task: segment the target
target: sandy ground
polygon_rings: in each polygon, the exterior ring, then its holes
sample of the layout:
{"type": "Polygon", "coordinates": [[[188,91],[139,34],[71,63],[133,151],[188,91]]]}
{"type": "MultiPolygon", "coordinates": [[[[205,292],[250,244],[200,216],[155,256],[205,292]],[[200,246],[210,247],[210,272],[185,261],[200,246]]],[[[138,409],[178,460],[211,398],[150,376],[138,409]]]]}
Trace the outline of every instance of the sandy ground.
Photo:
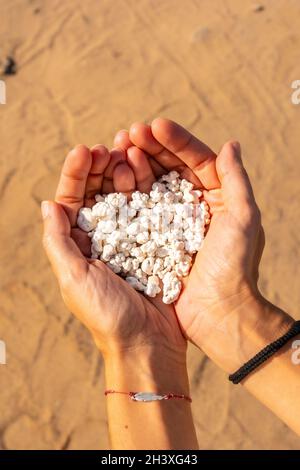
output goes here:
{"type": "MultiPolygon", "coordinates": [[[[0,336],[7,344],[8,365],[0,365],[0,449],[102,449],[108,447],[104,398],[102,362],[88,334],[63,306],[55,281],[41,247],[40,200],[52,197],[61,164],[68,149],[76,143],[111,145],[114,132],[136,120],[148,121],[158,115],[173,118],[188,127],[216,150],[229,138],[239,138],[244,148],[245,161],[253,182],[258,202],[262,210],[267,239],[260,280],[262,291],[270,299],[298,317],[300,300],[298,251],[300,219],[299,188],[300,106],[291,105],[291,81],[300,78],[299,60],[300,46],[299,23],[300,5],[297,0],[271,0],[262,2],[264,9],[251,0],[187,0],[183,1],[161,0],[84,0],[0,0],[0,61],[11,53],[17,62],[18,74],[6,77],[7,105],[0,105],[1,178],[0,183],[1,211],[1,297],[0,336]]],[[[189,350],[189,369],[194,401],[193,406],[200,446],[204,449],[300,449],[300,439],[240,387],[230,386],[225,374],[194,349],[189,350]]]]}

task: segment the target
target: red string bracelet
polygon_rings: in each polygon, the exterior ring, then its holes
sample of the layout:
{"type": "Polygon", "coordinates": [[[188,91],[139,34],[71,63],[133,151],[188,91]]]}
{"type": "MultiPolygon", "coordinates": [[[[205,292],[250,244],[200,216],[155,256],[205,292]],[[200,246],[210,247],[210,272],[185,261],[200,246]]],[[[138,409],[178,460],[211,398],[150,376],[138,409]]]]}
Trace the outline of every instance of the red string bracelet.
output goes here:
{"type": "Polygon", "coordinates": [[[193,402],[192,401],[191,397],[181,394],[169,393],[161,395],[155,393],[149,392],[134,392],[130,391],[130,392],[111,390],[106,390],[104,393],[105,397],[109,394],[119,394],[128,395],[131,399],[132,401],[143,402],[148,402],[165,400],[176,399],[181,399],[185,400],[189,402],[193,402]]]}

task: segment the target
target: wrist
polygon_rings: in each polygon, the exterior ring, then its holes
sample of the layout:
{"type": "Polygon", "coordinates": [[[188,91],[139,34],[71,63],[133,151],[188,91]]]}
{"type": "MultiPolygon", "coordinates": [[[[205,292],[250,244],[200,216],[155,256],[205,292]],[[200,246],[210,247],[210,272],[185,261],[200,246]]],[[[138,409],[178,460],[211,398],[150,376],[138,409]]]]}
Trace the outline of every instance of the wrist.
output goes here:
{"type": "Polygon", "coordinates": [[[124,392],[127,394],[108,394],[106,398],[111,445],[115,449],[197,449],[198,447],[191,411],[191,405],[189,401],[184,399],[175,399],[156,401],[149,403],[134,402],[127,396],[128,392],[150,392],[162,395],[171,393],[190,396],[185,357],[185,353],[177,355],[161,346],[154,348],[146,347],[138,350],[120,351],[108,354],[104,356],[105,367],[106,389],[124,392]]]}
{"type": "Polygon", "coordinates": [[[203,350],[221,367],[228,373],[234,372],[266,346],[286,333],[292,324],[294,320],[288,315],[280,309],[269,302],[258,293],[244,297],[243,300],[235,304],[233,308],[227,308],[221,320],[214,329],[214,332],[207,338],[202,346],[203,350]]]}
{"type": "Polygon", "coordinates": [[[169,350],[162,346],[158,346],[154,348],[146,346],[145,347],[128,351],[121,350],[117,350],[104,355],[106,386],[107,389],[112,389],[137,392],[141,391],[161,393],[161,394],[170,392],[189,395],[189,386],[186,363],[186,353],[169,350]]]}

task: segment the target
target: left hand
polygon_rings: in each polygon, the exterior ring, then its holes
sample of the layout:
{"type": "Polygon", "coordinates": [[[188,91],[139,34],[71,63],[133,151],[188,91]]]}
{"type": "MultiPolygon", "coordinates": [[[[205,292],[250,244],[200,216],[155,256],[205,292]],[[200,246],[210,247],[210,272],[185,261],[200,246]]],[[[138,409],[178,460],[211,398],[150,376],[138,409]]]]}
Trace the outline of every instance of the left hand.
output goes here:
{"type": "Polygon", "coordinates": [[[126,161],[125,152],[121,149],[115,149],[110,152],[103,146],[97,146],[90,150],[81,144],[70,152],[65,160],[56,194],[55,202],[49,201],[43,204],[44,228],[44,246],[58,280],[63,298],[68,309],[78,317],[92,333],[98,347],[105,356],[123,351],[146,351],[150,356],[152,349],[159,348],[165,357],[169,356],[175,363],[185,364],[186,342],[181,331],[172,305],[166,305],[158,298],[147,298],[136,291],[121,278],[111,271],[102,261],[89,258],[90,240],[86,233],[76,227],[77,213],[82,206],[92,206],[95,194],[103,192],[121,191],[128,194],[136,188],[143,189],[144,174],[139,174],[139,168],[132,170],[126,161]]]}

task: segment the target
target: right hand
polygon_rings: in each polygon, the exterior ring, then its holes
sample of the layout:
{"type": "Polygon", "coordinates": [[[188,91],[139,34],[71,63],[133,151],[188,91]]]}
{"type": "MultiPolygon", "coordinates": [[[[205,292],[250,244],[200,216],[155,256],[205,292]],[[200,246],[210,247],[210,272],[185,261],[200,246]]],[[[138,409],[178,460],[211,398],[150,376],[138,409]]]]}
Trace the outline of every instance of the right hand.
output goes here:
{"type": "Polygon", "coordinates": [[[257,317],[252,312],[265,309],[256,309],[257,305],[267,303],[260,294],[257,287],[258,275],[258,268],[264,245],[264,234],[261,224],[260,212],[255,201],[249,178],[242,163],[239,143],[231,142],[224,145],[218,156],[204,144],[179,125],[169,120],[158,118],[153,121],[151,127],[140,123],[135,123],[127,136],[123,132],[115,137],[117,142],[124,141],[124,146],[135,145],[148,154],[150,159],[162,167],[162,171],[175,170],[202,190],[211,210],[212,218],[203,246],[198,253],[189,275],[185,280],[184,289],[175,305],[175,309],[183,331],[187,337],[226,370],[231,371],[250,355],[256,353],[259,341],[244,350],[244,356],[238,357],[237,349],[242,350],[243,332],[249,338],[262,328],[271,327],[271,318],[257,317]]]}

